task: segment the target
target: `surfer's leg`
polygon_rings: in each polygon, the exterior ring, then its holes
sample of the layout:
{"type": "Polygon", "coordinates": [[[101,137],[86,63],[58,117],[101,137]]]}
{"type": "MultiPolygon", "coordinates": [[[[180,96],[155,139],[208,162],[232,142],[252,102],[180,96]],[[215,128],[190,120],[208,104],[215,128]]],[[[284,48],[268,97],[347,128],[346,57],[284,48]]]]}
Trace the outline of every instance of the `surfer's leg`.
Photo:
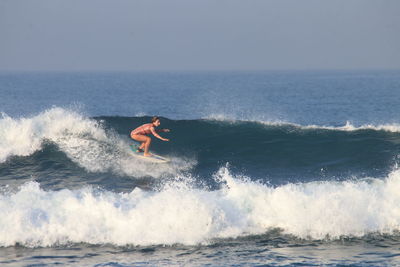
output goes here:
{"type": "Polygon", "coordinates": [[[144,156],[151,156],[151,154],[149,152],[148,153],[151,142],[151,138],[149,136],[136,134],[131,134],[131,138],[134,140],[142,143],[139,148],[139,149],[143,149],[144,147],[144,156]]]}
{"type": "Polygon", "coordinates": [[[149,149],[151,142],[151,138],[147,136],[145,136],[147,140],[146,140],[144,144],[145,144],[144,147],[144,156],[150,156],[152,155],[148,152],[149,150],[149,149]]]}
{"type": "MultiPolygon", "coordinates": [[[[145,146],[145,142],[142,142],[140,146],[138,148],[139,150],[143,150],[144,146],[145,146]]],[[[142,152],[144,151],[139,151],[142,152]]]]}
{"type": "Polygon", "coordinates": [[[142,144],[138,147],[138,151],[136,152],[143,152],[143,147],[144,149],[148,137],[144,135],[134,134],[132,134],[131,137],[132,139],[141,143],[142,144]]]}
{"type": "Polygon", "coordinates": [[[137,146],[137,151],[135,152],[141,153],[139,152],[144,152],[143,148],[141,147],[143,146],[139,146],[138,148],[137,146]]]}

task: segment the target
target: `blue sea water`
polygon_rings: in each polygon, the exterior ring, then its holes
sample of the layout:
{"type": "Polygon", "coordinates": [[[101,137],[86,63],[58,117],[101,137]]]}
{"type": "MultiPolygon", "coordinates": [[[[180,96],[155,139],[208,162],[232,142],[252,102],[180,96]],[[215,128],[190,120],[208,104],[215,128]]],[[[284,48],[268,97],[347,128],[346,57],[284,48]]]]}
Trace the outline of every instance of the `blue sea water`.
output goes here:
{"type": "Polygon", "coordinates": [[[0,73],[0,262],[2,266],[54,265],[89,266],[225,266],[229,265],[248,266],[326,265],[379,266],[400,265],[400,171],[398,167],[400,147],[400,71],[283,71],[279,72],[247,72],[39,73],[0,73]],[[133,157],[129,149],[131,130],[151,119],[154,114],[161,117],[161,128],[169,128],[172,132],[160,134],[172,140],[166,143],[153,138],[151,150],[172,160],[167,164],[152,164],[133,157]]]}

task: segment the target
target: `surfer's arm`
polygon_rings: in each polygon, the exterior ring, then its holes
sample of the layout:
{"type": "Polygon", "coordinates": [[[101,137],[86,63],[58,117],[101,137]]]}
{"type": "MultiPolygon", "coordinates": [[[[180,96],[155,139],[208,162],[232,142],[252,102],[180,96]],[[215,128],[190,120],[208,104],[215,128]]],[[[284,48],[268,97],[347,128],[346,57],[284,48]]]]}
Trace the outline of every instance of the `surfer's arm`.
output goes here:
{"type": "Polygon", "coordinates": [[[150,130],[153,135],[159,139],[165,141],[169,141],[169,139],[164,138],[157,134],[157,133],[154,128],[153,126],[150,130]]]}
{"type": "Polygon", "coordinates": [[[158,129],[160,130],[156,130],[156,132],[170,132],[170,130],[168,129],[158,129]]]}

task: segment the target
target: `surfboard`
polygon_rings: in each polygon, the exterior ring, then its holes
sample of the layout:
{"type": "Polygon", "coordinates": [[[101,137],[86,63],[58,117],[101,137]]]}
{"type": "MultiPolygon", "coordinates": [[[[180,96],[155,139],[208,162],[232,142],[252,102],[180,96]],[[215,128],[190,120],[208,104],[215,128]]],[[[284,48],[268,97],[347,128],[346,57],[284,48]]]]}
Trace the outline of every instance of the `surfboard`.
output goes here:
{"type": "Polygon", "coordinates": [[[138,147],[139,146],[135,144],[131,144],[130,147],[134,157],[153,163],[168,163],[170,160],[167,158],[157,155],[152,152],[150,153],[153,155],[148,157],[143,155],[143,152],[137,152],[138,147]]]}

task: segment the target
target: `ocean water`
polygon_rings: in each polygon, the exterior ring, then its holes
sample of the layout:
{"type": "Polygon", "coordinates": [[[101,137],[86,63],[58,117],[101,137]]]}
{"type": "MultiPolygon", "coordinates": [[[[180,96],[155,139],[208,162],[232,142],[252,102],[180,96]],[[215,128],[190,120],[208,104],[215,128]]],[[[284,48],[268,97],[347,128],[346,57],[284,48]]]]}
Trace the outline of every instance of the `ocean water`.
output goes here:
{"type": "Polygon", "coordinates": [[[280,72],[80,73],[0,73],[0,266],[289,266],[293,265],[316,266],[389,266],[400,265],[400,171],[398,167],[400,152],[400,71],[284,71],[280,72]],[[151,150],[172,160],[167,164],[152,164],[133,157],[129,148],[131,130],[151,119],[154,114],[161,117],[161,128],[170,128],[170,133],[160,133],[171,140],[167,143],[153,138],[151,150]]]}

